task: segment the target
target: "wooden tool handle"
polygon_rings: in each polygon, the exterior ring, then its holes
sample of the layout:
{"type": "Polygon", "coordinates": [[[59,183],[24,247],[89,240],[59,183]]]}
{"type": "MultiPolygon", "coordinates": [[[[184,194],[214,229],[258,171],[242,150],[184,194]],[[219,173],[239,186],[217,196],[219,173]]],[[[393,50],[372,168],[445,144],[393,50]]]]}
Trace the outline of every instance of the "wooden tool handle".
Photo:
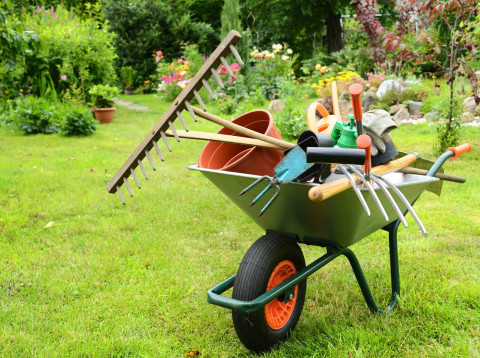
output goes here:
{"type": "Polygon", "coordinates": [[[284,149],[292,148],[296,144],[291,143],[268,136],[241,126],[212,114],[204,111],[201,109],[192,106],[193,112],[197,115],[203,118],[218,124],[226,128],[228,128],[239,133],[255,139],[259,140],[276,145],[284,149]]]}
{"type": "MultiPolygon", "coordinates": [[[[458,176],[442,173],[436,173],[435,176],[436,177],[442,180],[458,183],[464,183],[466,182],[466,178],[458,176]]],[[[429,172],[428,171],[423,169],[408,167],[406,167],[401,169],[398,171],[407,174],[425,175],[429,172]]]]}
{"type": "MultiPolygon", "coordinates": [[[[352,187],[349,181],[345,176],[345,178],[339,179],[335,181],[313,187],[309,191],[309,197],[312,202],[320,202],[352,187]]],[[[417,153],[412,153],[403,157],[385,164],[373,168],[372,173],[380,175],[394,171],[407,166],[416,161],[419,156],[417,153]]],[[[352,175],[355,181],[361,180],[356,175],[352,175]]]]}
{"type": "Polygon", "coordinates": [[[341,121],[342,120],[341,116],[341,113],[339,107],[338,96],[337,85],[335,81],[333,81],[331,85],[332,95],[333,112],[336,118],[341,121]]]}
{"type": "MultiPolygon", "coordinates": [[[[283,150],[283,148],[279,146],[259,140],[251,138],[247,138],[238,136],[217,134],[204,132],[193,131],[189,131],[177,130],[176,133],[180,138],[195,139],[220,142],[237,144],[249,146],[254,146],[275,149],[279,150],[283,150]]],[[[174,137],[174,133],[170,130],[164,131],[168,137],[174,137]]]]}

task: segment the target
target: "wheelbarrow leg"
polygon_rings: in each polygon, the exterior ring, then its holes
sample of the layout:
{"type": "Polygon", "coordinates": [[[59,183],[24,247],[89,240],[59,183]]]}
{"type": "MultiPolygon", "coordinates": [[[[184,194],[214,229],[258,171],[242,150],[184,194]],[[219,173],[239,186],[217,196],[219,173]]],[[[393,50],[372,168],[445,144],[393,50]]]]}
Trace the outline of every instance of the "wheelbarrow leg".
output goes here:
{"type": "Polygon", "coordinates": [[[388,313],[395,307],[398,302],[398,297],[400,294],[400,289],[399,266],[398,257],[397,234],[398,228],[400,224],[400,220],[395,221],[384,228],[389,234],[390,267],[391,273],[391,283],[392,291],[389,303],[386,309],[380,309],[374,299],[359,262],[355,254],[349,249],[345,249],[342,254],[346,256],[349,261],[368,307],[373,313],[388,313]]]}

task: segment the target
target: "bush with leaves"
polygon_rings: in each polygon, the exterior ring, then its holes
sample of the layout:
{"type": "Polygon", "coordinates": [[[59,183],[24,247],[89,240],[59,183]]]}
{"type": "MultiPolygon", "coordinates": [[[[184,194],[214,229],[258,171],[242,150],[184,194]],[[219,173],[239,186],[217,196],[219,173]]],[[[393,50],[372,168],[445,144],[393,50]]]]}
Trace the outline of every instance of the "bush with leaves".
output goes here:
{"type": "Polygon", "coordinates": [[[297,139],[301,133],[307,129],[305,114],[303,107],[299,107],[297,102],[293,97],[288,97],[285,102],[285,107],[281,112],[277,114],[274,120],[276,126],[280,132],[283,137],[287,139],[297,139]]]}
{"type": "Polygon", "coordinates": [[[39,38],[39,44],[31,54],[21,76],[21,85],[25,93],[43,96],[47,90],[54,91],[62,98],[79,101],[85,104],[88,100],[88,91],[95,83],[112,83],[117,79],[113,66],[115,55],[112,43],[113,35],[109,32],[106,24],[100,25],[96,20],[79,18],[74,12],[69,12],[63,6],[59,6],[55,9],[39,7],[32,12],[24,15],[23,23],[25,27],[35,32],[39,38]]]}
{"type": "Polygon", "coordinates": [[[116,34],[115,43],[116,51],[119,57],[116,64],[118,72],[122,66],[132,66],[138,73],[140,83],[148,79],[155,70],[155,64],[151,60],[151,55],[157,50],[162,50],[166,58],[174,58],[182,55],[181,41],[190,41],[198,44],[202,53],[212,51],[219,42],[218,36],[211,25],[196,21],[184,8],[178,1],[170,0],[139,0],[135,1],[127,0],[104,0],[103,5],[104,16],[109,22],[111,30],[116,34]]]}
{"type": "Polygon", "coordinates": [[[98,108],[109,108],[113,107],[114,103],[114,98],[119,92],[118,88],[107,85],[96,85],[90,89],[89,93],[92,99],[92,103],[93,107],[98,108]]]}
{"type": "Polygon", "coordinates": [[[87,109],[81,108],[73,108],[65,115],[64,122],[61,127],[62,133],[67,136],[87,136],[92,134],[96,131],[97,121],[93,117],[91,112],[87,109]]]}
{"type": "Polygon", "coordinates": [[[26,134],[36,134],[41,133],[46,134],[57,133],[61,131],[55,116],[55,109],[50,102],[42,98],[32,96],[28,96],[24,98],[16,100],[15,107],[13,110],[12,115],[14,123],[26,134]]]}

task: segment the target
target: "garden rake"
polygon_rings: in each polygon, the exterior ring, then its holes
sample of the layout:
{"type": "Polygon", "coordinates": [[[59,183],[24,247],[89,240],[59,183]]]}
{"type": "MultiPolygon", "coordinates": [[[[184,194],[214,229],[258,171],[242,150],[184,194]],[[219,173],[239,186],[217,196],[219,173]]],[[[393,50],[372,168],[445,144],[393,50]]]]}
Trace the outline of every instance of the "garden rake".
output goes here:
{"type": "Polygon", "coordinates": [[[241,35],[233,29],[223,40],[199,70],[166,111],[140,144],[130,156],[121,168],[107,185],[106,188],[109,193],[118,193],[123,204],[126,203],[121,188],[124,184],[130,196],[133,197],[133,193],[128,181],[128,177],[132,176],[138,188],[141,188],[135,169],[139,167],[144,177],[148,180],[147,174],[142,162],[145,156],[153,170],[157,170],[156,169],[150,152],[154,147],[161,161],[165,161],[157,141],[162,139],[168,151],[172,150],[167,138],[167,133],[172,134],[179,143],[180,137],[175,128],[173,123],[178,117],[184,129],[188,132],[187,126],[182,114],[182,110],[187,110],[196,123],[196,114],[205,118],[209,115],[199,94],[199,90],[204,87],[210,96],[215,99],[214,95],[207,81],[212,75],[220,87],[224,88],[222,81],[218,75],[217,68],[221,65],[225,66],[226,70],[231,77],[235,77],[226,59],[229,54],[233,54],[240,66],[244,66],[243,62],[235,46],[241,40],[241,35]],[[194,108],[190,102],[194,96],[202,109],[194,108]]]}

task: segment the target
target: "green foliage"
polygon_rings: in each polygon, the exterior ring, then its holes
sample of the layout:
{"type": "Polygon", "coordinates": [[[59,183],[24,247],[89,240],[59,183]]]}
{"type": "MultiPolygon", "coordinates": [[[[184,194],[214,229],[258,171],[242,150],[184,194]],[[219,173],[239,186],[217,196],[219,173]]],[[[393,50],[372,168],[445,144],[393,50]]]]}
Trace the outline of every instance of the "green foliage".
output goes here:
{"type": "MultiPolygon", "coordinates": [[[[107,30],[107,25],[100,26],[96,21],[89,19],[82,20],[73,13],[60,6],[55,11],[53,7],[48,10],[40,8],[22,15],[22,25],[25,30],[21,37],[26,44],[36,44],[22,51],[18,51],[15,69],[10,71],[8,61],[0,63],[0,72],[3,76],[2,87],[6,86],[8,91],[21,92],[41,96],[58,94],[63,98],[78,98],[85,103],[89,88],[96,83],[115,81],[115,73],[113,69],[113,60],[115,56],[111,42],[112,36],[107,30]]],[[[10,23],[15,21],[15,15],[9,14],[10,23]]],[[[7,49],[6,54],[11,53],[14,49],[7,49]]]]}
{"type": "Polygon", "coordinates": [[[94,85],[89,91],[90,96],[91,94],[91,99],[93,107],[98,108],[108,108],[113,107],[114,102],[114,98],[120,91],[115,87],[107,85],[94,85]]]}
{"type": "Polygon", "coordinates": [[[180,3],[170,0],[165,1],[155,0],[141,0],[137,1],[127,0],[106,0],[103,4],[104,17],[109,21],[111,30],[116,34],[115,43],[116,51],[119,57],[117,64],[118,71],[122,66],[132,66],[138,73],[140,82],[150,79],[150,75],[155,71],[155,62],[151,61],[152,54],[158,50],[162,50],[166,58],[180,57],[182,51],[181,44],[182,40],[198,43],[201,52],[211,51],[218,43],[218,37],[211,25],[193,20],[189,12],[185,12],[180,3]]]}
{"type": "Polygon", "coordinates": [[[137,72],[130,66],[125,66],[121,68],[122,76],[123,83],[125,88],[133,88],[135,84],[137,72]]]}
{"type": "Polygon", "coordinates": [[[38,35],[35,33],[26,29],[20,18],[13,14],[6,12],[0,3],[0,79],[0,98],[17,98],[24,92],[24,88],[21,83],[22,74],[24,73],[26,64],[26,58],[31,56],[38,44],[38,35]]]}
{"type": "Polygon", "coordinates": [[[331,62],[326,65],[334,63],[343,70],[350,70],[358,72],[362,77],[366,77],[367,72],[372,72],[374,68],[374,61],[372,56],[363,48],[354,48],[346,46],[343,50],[337,52],[331,53],[330,58],[331,62]]]}
{"type": "Polygon", "coordinates": [[[390,90],[385,93],[380,102],[389,106],[406,102],[409,100],[416,101],[420,100],[421,94],[421,90],[413,88],[407,87],[402,91],[390,90]]]}
{"type": "Polygon", "coordinates": [[[26,134],[36,134],[40,133],[47,134],[56,133],[60,132],[59,124],[55,122],[54,108],[48,101],[43,98],[39,98],[32,96],[28,96],[18,100],[12,114],[14,123],[26,134]]]}
{"type": "Polygon", "coordinates": [[[436,150],[438,154],[444,153],[446,149],[450,147],[455,147],[459,145],[461,133],[460,118],[463,111],[463,102],[462,98],[453,98],[453,103],[450,103],[451,98],[444,97],[437,101],[433,108],[435,112],[437,112],[439,117],[436,123],[437,141],[436,150]]]}
{"type": "Polygon", "coordinates": [[[87,109],[81,108],[74,108],[66,114],[64,122],[61,127],[61,132],[67,136],[87,136],[92,134],[96,131],[97,121],[93,117],[91,112],[87,109]]]}
{"type": "Polygon", "coordinates": [[[293,97],[288,97],[285,102],[285,107],[281,112],[277,114],[274,121],[276,126],[280,132],[282,136],[286,139],[297,139],[301,133],[307,129],[305,113],[304,108],[299,107],[297,102],[293,97]]]}

